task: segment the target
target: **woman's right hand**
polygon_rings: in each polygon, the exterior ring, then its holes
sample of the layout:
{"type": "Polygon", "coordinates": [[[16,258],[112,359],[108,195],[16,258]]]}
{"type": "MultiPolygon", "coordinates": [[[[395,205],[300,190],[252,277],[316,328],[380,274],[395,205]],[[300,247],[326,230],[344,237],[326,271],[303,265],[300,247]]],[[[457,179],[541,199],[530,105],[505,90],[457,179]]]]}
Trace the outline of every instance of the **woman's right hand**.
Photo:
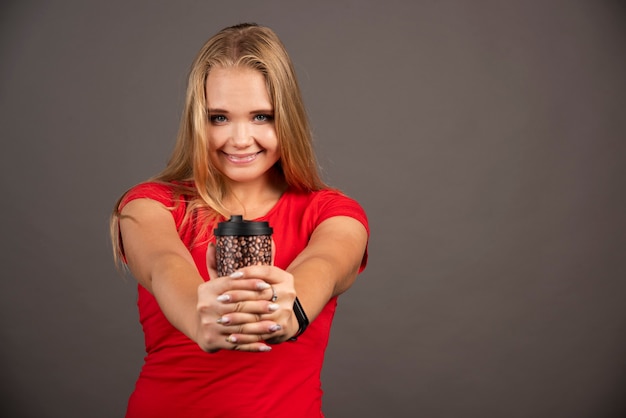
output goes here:
{"type": "Polygon", "coordinates": [[[272,348],[264,342],[264,337],[270,336],[282,329],[276,322],[261,318],[265,314],[271,314],[280,307],[272,301],[274,289],[271,285],[258,278],[242,278],[241,272],[236,272],[229,276],[217,277],[215,266],[215,247],[210,243],[207,252],[207,265],[211,279],[198,286],[197,310],[198,322],[194,340],[204,351],[215,352],[221,349],[227,349],[243,351],[268,351],[272,348]],[[245,324],[246,341],[236,341],[236,335],[242,333],[245,324]],[[237,300],[231,300],[231,294],[237,294],[237,300]]]}

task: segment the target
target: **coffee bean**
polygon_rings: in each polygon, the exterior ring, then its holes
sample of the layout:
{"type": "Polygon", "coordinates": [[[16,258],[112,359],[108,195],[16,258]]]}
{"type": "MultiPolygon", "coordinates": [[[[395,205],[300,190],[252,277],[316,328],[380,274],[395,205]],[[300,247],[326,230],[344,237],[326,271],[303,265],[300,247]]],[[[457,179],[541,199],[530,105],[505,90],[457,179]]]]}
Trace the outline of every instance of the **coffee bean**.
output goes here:
{"type": "Polygon", "coordinates": [[[236,270],[243,267],[253,265],[269,265],[271,261],[271,237],[267,235],[259,236],[222,236],[216,237],[216,253],[218,274],[220,277],[229,275],[236,270]]]}

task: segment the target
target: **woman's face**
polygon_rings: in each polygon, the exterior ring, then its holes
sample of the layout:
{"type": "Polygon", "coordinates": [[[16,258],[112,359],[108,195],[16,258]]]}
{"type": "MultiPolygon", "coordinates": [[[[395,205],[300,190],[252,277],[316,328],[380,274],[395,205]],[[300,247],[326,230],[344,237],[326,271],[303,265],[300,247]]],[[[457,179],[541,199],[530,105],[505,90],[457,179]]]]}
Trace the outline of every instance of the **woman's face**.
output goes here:
{"type": "Polygon", "coordinates": [[[267,180],[272,166],[279,160],[280,156],[274,122],[274,113],[263,75],[258,71],[246,68],[217,68],[210,69],[206,84],[206,94],[208,110],[209,126],[208,130],[209,154],[211,161],[217,169],[233,182],[244,183],[267,180]]]}

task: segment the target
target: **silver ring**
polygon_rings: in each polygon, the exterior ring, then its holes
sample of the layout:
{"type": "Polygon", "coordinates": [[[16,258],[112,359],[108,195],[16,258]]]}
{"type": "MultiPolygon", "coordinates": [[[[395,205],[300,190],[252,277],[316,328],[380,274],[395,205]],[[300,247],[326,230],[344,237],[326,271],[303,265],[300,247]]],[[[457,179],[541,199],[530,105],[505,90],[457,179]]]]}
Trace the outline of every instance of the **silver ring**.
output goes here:
{"type": "Polygon", "coordinates": [[[271,302],[276,302],[278,298],[278,296],[273,286],[271,286],[272,292],[271,302]]]}

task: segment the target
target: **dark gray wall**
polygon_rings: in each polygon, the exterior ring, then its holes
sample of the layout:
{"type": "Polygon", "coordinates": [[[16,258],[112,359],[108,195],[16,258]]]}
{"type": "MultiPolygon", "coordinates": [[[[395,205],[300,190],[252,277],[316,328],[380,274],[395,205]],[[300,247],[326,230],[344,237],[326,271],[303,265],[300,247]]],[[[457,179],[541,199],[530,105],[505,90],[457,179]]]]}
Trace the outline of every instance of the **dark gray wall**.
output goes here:
{"type": "Polygon", "coordinates": [[[626,20],[622,3],[598,0],[430,1],[224,2],[6,1],[0,9],[0,163],[3,200],[0,299],[0,413],[12,417],[121,417],[144,353],[135,308],[135,283],[118,275],[111,262],[106,221],[115,199],[128,187],[159,171],[167,158],[177,129],[188,66],[201,44],[219,28],[246,20],[271,25],[284,40],[295,62],[310,113],[326,179],[360,200],[369,213],[372,229],[370,266],[340,303],[324,370],[325,408],[328,417],[621,417],[626,415],[625,251],[626,20]]]}

